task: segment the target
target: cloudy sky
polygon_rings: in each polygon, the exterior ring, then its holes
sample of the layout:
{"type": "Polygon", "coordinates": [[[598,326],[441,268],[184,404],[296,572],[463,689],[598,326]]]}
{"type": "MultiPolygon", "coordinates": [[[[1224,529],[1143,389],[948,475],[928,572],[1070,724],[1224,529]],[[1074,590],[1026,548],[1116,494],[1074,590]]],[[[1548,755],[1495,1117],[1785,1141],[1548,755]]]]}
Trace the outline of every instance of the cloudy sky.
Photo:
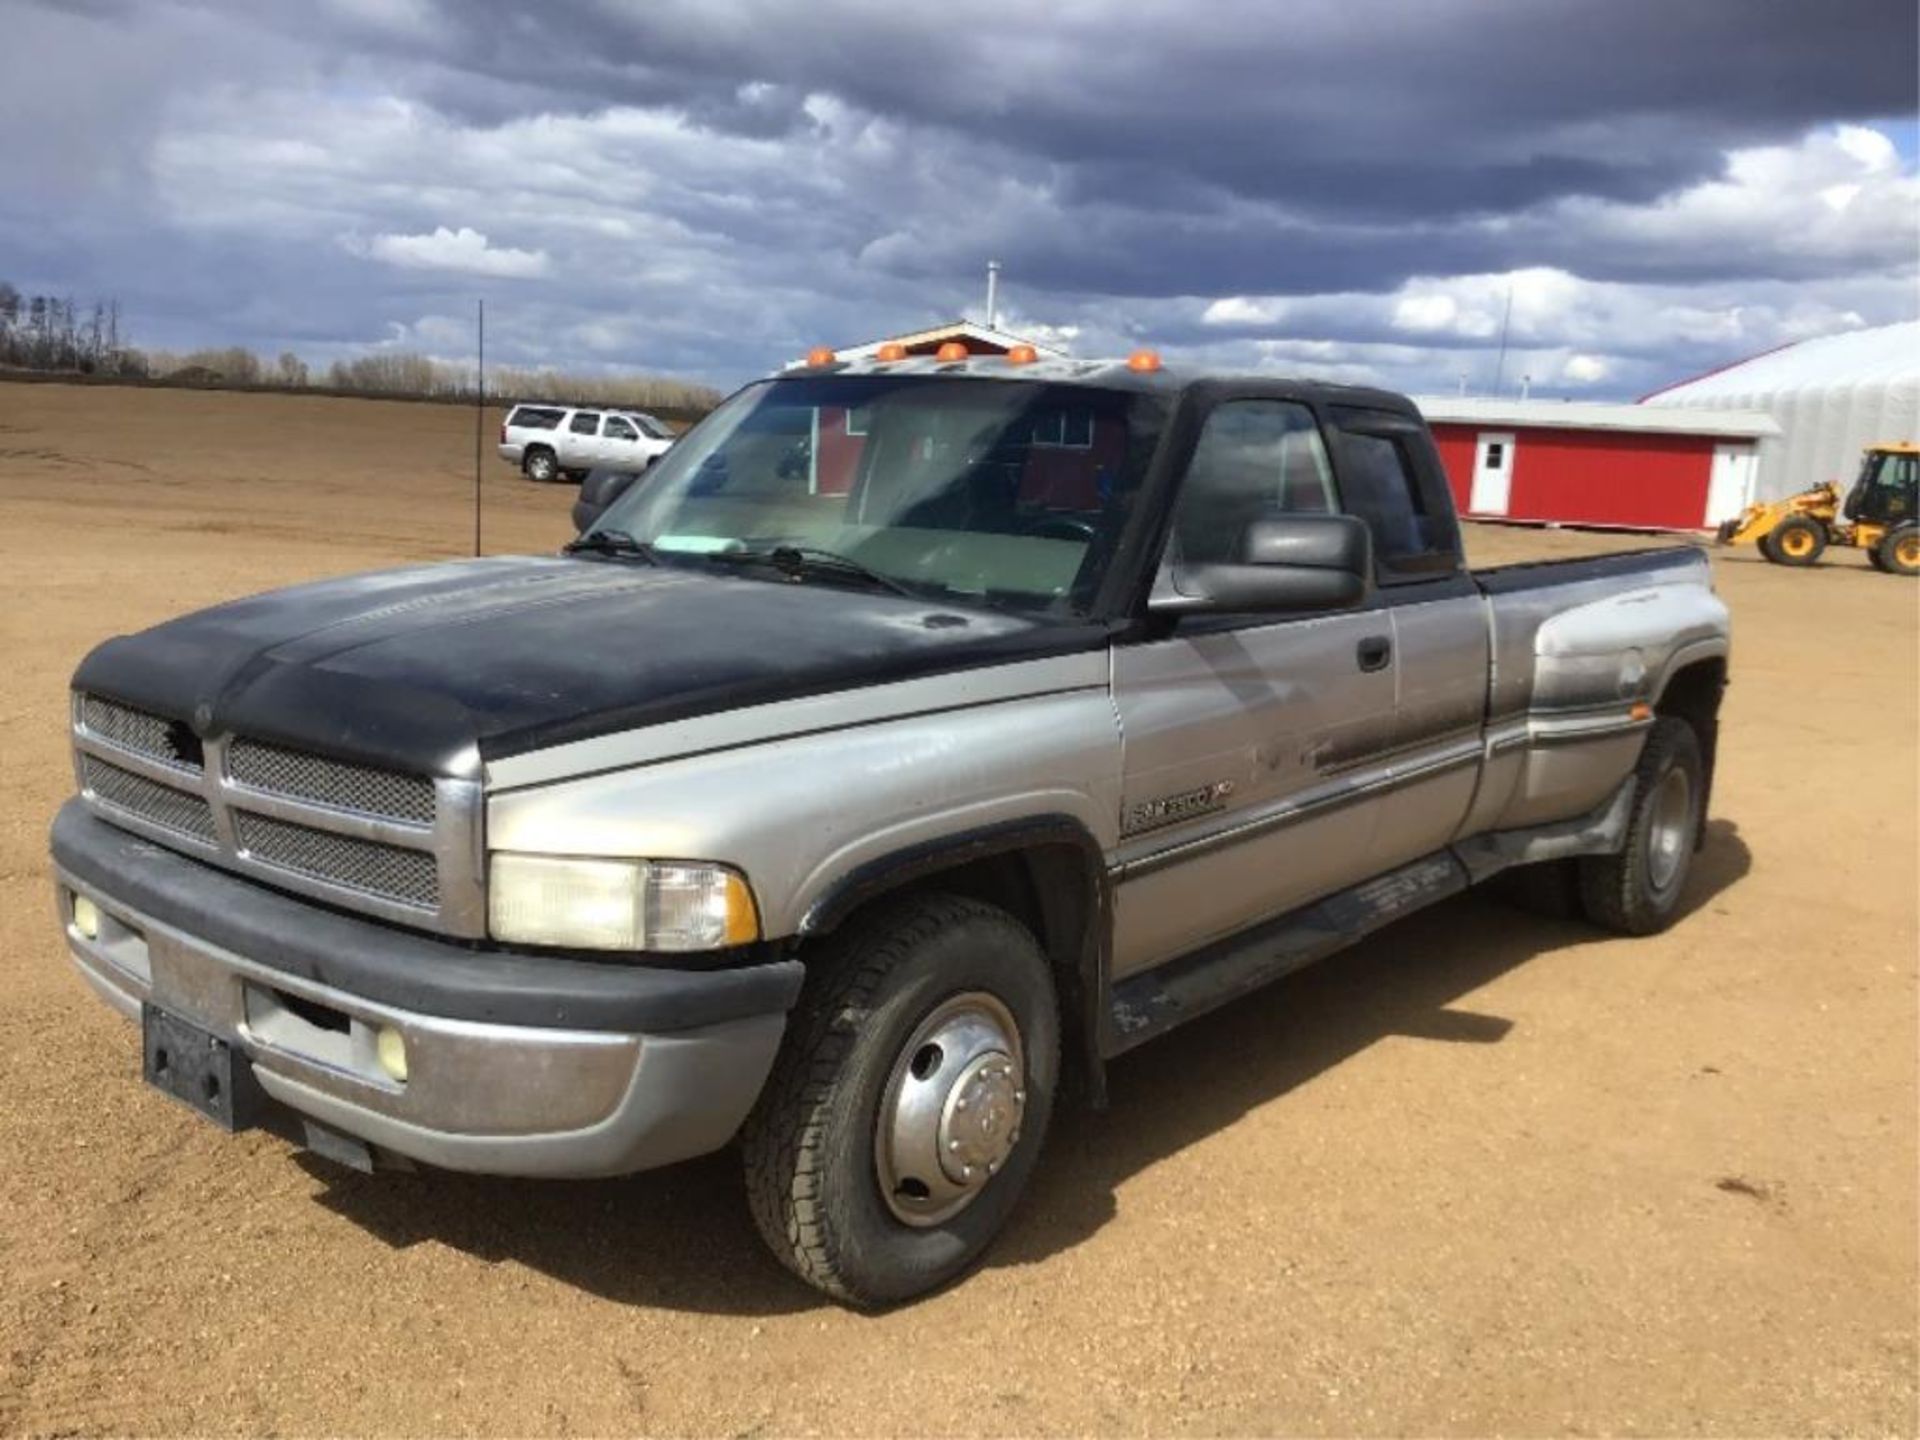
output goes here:
{"type": "Polygon", "coordinates": [[[985,260],[1004,261],[1007,324],[1090,355],[1147,343],[1208,363],[1362,379],[1414,390],[1490,389],[1510,293],[1509,391],[1527,374],[1536,393],[1619,397],[1799,336],[1916,317],[1920,240],[1914,0],[810,0],[234,0],[0,0],[0,279],[81,299],[118,295],[137,342],[174,348],[235,342],[324,361],[373,346],[467,354],[473,297],[487,298],[491,353],[515,362],[673,372],[729,387],[820,343],[853,343],[981,309],[985,260]]]}

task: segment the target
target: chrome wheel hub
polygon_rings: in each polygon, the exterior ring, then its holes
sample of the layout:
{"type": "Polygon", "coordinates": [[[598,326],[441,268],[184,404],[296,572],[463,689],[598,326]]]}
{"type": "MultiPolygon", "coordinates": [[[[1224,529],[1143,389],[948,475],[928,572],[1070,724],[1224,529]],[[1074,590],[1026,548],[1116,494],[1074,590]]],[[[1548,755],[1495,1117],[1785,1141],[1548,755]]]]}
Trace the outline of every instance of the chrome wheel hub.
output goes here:
{"type": "Polygon", "coordinates": [[[1693,840],[1694,820],[1690,781],[1684,769],[1673,768],[1663,776],[1654,795],[1647,844],[1648,878],[1654,890],[1663,894],[1675,884],[1693,840]]]}
{"type": "Polygon", "coordinates": [[[967,1206],[1008,1161],[1019,1139],[1026,1102],[1023,1049],[1017,1024],[1002,1002],[983,992],[968,992],[943,1001],[916,1029],[893,1065],[877,1118],[874,1155],[882,1194],[895,1217],[912,1226],[940,1224],[967,1206]]]}

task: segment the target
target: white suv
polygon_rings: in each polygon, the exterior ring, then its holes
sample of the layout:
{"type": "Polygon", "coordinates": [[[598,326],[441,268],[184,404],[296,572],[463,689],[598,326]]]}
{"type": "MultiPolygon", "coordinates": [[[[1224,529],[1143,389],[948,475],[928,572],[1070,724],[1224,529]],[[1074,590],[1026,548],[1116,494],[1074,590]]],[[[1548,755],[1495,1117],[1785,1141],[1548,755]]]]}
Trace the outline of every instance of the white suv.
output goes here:
{"type": "Polygon", "coordinates": [[[674,433],[657,418],[637,411],[589,409],[547,404],[518,404],[509,413],[502,426],[498,450],[499,457],[520,467],[529,479],[544,483],[560,478],[575,478],[596,467],[641,471],[673,444],[674,433]]]}

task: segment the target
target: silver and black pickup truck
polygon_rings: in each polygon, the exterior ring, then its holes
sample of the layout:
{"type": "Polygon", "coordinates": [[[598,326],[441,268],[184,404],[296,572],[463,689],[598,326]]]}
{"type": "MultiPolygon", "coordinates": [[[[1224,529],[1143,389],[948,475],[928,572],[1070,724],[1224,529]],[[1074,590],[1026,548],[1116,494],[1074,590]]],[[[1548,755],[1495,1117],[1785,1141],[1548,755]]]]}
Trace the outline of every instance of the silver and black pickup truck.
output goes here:
{"type": "Polygon", "coordinates": [[[941,1285],[979,1258],[1032,1177],[1062,1085],[1100,1105],[1107,1062],[1164,1031],[1506,869],[1529,876],[1608,929],[1645,935],[1674,919],[1704,824],[1728,654],[1728,617],[1692,547],[1470,573],[1435,446],[1408,400],[1367,388],[1179,373],[1145,352],[1124,363],[1036,359],[814,361],[737,393],[600,513],[562,555],[479,559],[324,581],[230,603],[101,644],[73,677],[71,721],[78,790],[52,827],[59,919],[83,978],[142,1030],[145,1079],[229,1129],[264,1124],[343,1162],[566,1178],[627,1173],[740,1144],[751,1208],[770,1246],[801,1277],[848,1303],[886,1304],[941,1285]]]}

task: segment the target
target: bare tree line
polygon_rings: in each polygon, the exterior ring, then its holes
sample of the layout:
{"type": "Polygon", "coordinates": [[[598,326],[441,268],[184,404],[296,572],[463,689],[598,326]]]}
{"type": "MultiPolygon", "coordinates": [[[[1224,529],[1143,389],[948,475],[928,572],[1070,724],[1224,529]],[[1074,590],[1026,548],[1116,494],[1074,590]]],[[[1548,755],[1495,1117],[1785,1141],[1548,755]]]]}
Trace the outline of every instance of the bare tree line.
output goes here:
{"type": "Polygon", "coordinates": [[[71,298],[43,295],[25,296],[8,282],[0,281],[0,362],[25,368],[74,370],[89,374],[105,368],[117,373],[126,351],[120,336],[120,314],[118,301],[96,302],[85,311],[71,298]]]}
{"type": "MultiPolygon", "coordinates": [[[[478,389],[475,369],[416,353],[381,351],[335,362],[317,375],[301,357],[289,350],[270,360],[241,346],[178,352],[134,347],[123,336],[117,298],[80,307],[69,297],[24,295],[8,282],[0,281],[0,368],[235,389],[272,388],[443,400],[474,399],[478,389]]],[[[578,375],[547,369],[490,367],[485,378],[487,396],[504,400],[535,399],[691,413],[711,409],[721,397],[713,388],[665,377],[638,375],[578,375]]]]}

